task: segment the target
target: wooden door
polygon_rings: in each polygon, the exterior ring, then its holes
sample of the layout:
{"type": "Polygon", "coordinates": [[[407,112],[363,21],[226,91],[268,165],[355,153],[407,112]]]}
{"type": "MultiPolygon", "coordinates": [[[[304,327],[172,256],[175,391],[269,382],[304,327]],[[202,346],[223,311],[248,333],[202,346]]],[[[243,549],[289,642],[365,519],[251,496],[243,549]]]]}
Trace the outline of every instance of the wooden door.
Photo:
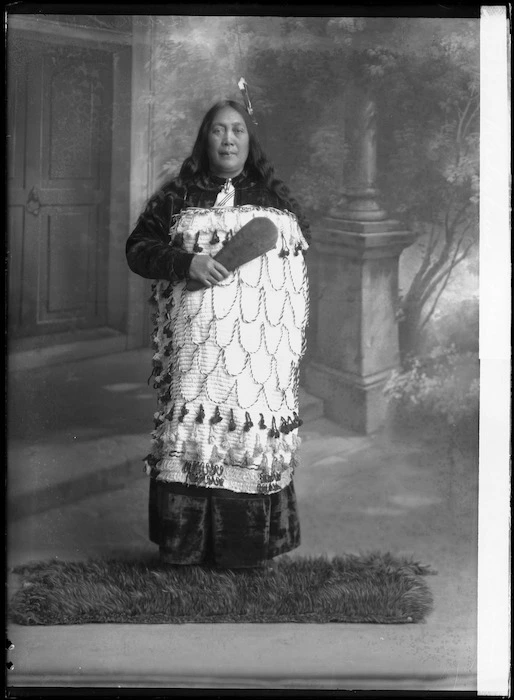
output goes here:
{"type": "Polygon", "coordinates": [[[14,338],[103,326],[106,320],[107,260],[109,221],[108,209],[111,167],[112,57],[108,52],[24,38],[23,34],[10,33],[8,45],[8,142],[9,326],[14,338]]]}

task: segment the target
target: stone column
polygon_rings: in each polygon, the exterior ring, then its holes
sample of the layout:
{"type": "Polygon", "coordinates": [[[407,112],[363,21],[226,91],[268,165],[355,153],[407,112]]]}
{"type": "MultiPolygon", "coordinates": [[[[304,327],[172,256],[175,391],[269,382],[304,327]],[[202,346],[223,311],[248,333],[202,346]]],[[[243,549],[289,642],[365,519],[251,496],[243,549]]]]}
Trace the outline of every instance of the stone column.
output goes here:
{"type": "Polygon", "coordinates": [[[401,251],[412,242],[412,235],[397,222],[388,218],[378,201],[379,193],[376,187],[376,116],[375,105],[369,91],[354,84],[347,96],[345,126],[350,148],[350,156],[345,168],[345,179],[349,184],[343,191],[342,199],[313,234],[313,246],[316,250],[317,272],[320,294],[314,314],[316,318],[316,344],[304,373],[304,383],[309,392],[324,399],[326,417],[359,432],[370,433],[377,430],[385,422],[386,410],[383,387],[391,371],[399,366],[399,352],[397,314],[398,282],[398,264],[401,251]]]}

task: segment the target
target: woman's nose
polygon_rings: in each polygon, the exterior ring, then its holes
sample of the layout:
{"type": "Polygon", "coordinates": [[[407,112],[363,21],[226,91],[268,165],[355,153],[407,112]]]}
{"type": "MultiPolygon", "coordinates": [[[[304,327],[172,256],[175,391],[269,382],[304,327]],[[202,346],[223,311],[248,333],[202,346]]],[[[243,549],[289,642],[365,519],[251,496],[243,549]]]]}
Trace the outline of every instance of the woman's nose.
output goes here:
{"type": "Polygon", "coordinates": [[[233,136],[232,132],[228,131],[226,131],[224,135],[223,142],[225,144],[229,144],[233,142],[233,136]]]}

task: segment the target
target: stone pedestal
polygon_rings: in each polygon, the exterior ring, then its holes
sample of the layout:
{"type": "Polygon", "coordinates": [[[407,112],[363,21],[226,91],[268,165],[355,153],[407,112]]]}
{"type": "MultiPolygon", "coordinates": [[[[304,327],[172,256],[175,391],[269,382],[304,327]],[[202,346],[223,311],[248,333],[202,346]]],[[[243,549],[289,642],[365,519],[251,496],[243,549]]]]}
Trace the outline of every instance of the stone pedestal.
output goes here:
{"type": "Polygon", "coordinates": [[[343,117],[349,150],[344,166],[346,185],[342,188],[340,201],[312,234],[316,263],[315,278],[316,294],[313,303],[314,332],[310,336],[311,345],[308,362],[303,374],[303,381],[308,391],[324,400],[325,415],[357,432],[370,433],[378,429],[385,422],[387,409],[383,388],[392,370],[399,366],[399,346],[397,316],[398,290],[398,264],[401,251],[413,241],[412,235],[397,222],[390,219],[380,203],[380,192],[376,186],[377,172],[377,109],[370,86],[354,78],[347,87],[343,117]]]}
{"type": "Polygon", "coordinates": [[[319,291],[314,312],[316,319],[315,347],[310,354],[311,360],[305,369],[304,380],[307,391],[324,399],[325,416],[358,432],[370,433],[380,428],[386,417],[386,404],[383,394],[383,387],[392,369],[399,367],[399,352],[397,314],[398,282],[398,264],[401,251],[412,242],[412,235],[395,221],[389,220],[366,222],[328,217],[313,235],[313,242],[317,255],[317,276],[319,291]]]}

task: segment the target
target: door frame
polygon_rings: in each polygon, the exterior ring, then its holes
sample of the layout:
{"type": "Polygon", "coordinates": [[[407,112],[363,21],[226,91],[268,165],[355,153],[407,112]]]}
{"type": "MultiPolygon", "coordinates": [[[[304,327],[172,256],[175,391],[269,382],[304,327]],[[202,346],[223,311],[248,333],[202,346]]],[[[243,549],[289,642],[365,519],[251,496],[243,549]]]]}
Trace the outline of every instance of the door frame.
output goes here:
{"type": "MultiPolygon", "coordinates": [[[[105,345],[105,332],[116,336],[113,348],[117,351],[147,344],[144,334],[144,318],[143,307],[136,314],[133,305],[139,295],[133,287],[142,287],[138,278],[135,285],[125,259],[125,242],[133,224],[136,209],[140,209],[141,191],[141,176],[134,182],[134,168],[139,165],[142,157],[146,156],[145,172],[147,180],[144,194],[146,198],[148,189],[149,118],[132,97],[136,86],[133,73],[133,43],[137,44],[131,32],[100,28],[69,25],[46,16],[8,13],[7,28],[22,33],[24,37],[48,41],[55,44],[100,48],[110,54],[112,62],[113,86],[113,123],[117,127],[113,129],[111,148],[111,184],[108,208],[110,213],[109,228],[107,275],[107,327],[99,330],[100,341],[105,345]],[[136,132],[141,123],[141,115],[137,112],[143,112],[142,116],[147,128],[147,139],[136,132]],[[135,162],[134,145],[137,140],[139,147],[138,163],[135,162]]],[[[149,72],[140,66],[139,71],[147,76],[149,72]]],[[[62,342],[62,334],[58,335],[55,342],[62,342]]],[[[20,350],[31,348],[29,343],[26,348],[22,343],[20,350]]],[[[148,37],[144,36],[144,44],[148,43],[148,37]]],[[[142,30],[136,26],[136,33],[142,30]]]]}

